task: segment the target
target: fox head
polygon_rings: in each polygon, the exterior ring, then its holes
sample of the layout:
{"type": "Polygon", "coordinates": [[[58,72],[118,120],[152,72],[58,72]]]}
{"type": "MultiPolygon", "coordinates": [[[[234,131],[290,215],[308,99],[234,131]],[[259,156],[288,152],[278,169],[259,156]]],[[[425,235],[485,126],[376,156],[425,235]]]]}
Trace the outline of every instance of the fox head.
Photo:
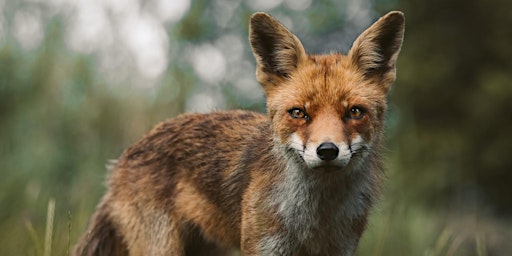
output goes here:
{"type": "Polygon", "coordinates": [[[308,55],[299,39],[270,15],[263,13],[256,13],[251,17],[249,38],[257,64],[256,75],[265,92],[267,100],[267,108],[275,138],[280,145],[284,145],[285,152],[299,157],[309,169],[340,169],[362,162],[369,153],[374,152],[380,146],[387,103],[387,94],[395,79],[395,64],[402,44],[404,33],[404,14],[396,11],[387,14],[375,22],[356,39],[348,54],[308,55]]]}

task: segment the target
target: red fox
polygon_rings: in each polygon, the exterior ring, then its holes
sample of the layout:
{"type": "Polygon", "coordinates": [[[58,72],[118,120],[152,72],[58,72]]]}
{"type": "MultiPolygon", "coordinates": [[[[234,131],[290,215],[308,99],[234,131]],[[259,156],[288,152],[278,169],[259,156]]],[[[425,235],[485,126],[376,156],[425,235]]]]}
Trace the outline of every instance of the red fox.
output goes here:
{"type": "Polygon", "coordinates": [[[366,225],[371,207],[379,197],[384,178],[381,151],[388,92],[395,79],[395,66],[404,36],[404,14],[395,10],[383,16],[357,38],[348,54],[308,55],[297,37],[270,15],[258,12],[251,16],[249,40],[257,63],[256,76],[266,95],[268,115],[242,110],[216,112],[208,114],[184,114],[159,124],[134,145],[125,150],[109,174],[107,191],[97,207],[86,233],[80,238],[73,255],[227,255],[238,250],[243,255],[353,255],[366,225]]]}

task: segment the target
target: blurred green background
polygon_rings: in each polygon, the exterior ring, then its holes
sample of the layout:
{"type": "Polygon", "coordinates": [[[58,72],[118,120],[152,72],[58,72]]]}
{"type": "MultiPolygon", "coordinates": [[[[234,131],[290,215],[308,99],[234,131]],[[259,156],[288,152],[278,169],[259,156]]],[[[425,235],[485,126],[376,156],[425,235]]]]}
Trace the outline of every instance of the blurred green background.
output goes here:
{"type": "Polygon", "coordinates": [[[380,16],[390,10],[403,10],[406,15],[406,37],[398,65],[398,79],[392,92],[387,124],[387,182],[385,196],[372,215],[370,225],[361,242],[357,255],[512,255],[512,70],[512,2],[507,0],[433,0],[427,1],[385,0],[261,0],[98,0],[84,1],[62,0],[0,0],[0,255],[66,255],[70,247],[84,230],[88,220],[104,190],[105,164],[160,121],[186,111],[204,112],[216,109],[243,108],[264,111],[264,95],[255,80],[253,59],[247,39],[248,18],[253,11],[268,11],[298,35],[310,53],[346,52],[357,35],[380,16]]]}

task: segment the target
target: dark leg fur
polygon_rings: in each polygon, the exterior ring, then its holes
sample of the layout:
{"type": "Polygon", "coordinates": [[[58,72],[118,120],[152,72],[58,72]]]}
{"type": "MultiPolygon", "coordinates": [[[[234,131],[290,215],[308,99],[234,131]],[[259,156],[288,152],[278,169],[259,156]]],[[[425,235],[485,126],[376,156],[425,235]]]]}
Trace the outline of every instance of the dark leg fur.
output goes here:
{"type": "Polygon", "coordinates": [[[116,256],[129,255],[128,252],[127,247],[123,241],[121,235],[117,232],[115,227],[107,213],[104,206],[96,211],[96,212],[92,218],[89,226],[89,230],[81,237],[78,243],[75,247],[73,253],[74,256],[111,256],[109,255],[116,256]]]}
{"type": "Polygon", "coordinates": [[[206,240],[201,234],[198,228],[191,228],[190,232],[186,239],[185,254],[187,256],[221,256],[238,255],[233,253],[237,251],[227,248],[223,248],[219,246],[213,242],[206,240]]]}

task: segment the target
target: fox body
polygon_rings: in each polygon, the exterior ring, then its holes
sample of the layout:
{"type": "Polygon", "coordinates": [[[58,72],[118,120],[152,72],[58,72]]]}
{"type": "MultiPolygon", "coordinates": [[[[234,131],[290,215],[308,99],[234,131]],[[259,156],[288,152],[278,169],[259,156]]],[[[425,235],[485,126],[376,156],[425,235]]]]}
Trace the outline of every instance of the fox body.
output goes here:
{"type": "Polygon", "coordinates": [[[140,140],[124,152],[109,174],[108,189],[97,208],[88,229],[75,248],[74,255],[225,255],[237,248],[244,255],[352,255],[365,228],[370,208],[379,197],[383,181],[383,165],[380,152],[388,92],[395,79],[395,63],[403,40],[404,18],[401,12],[391,12],[381,18],[357,38],[348,54],[308,55],[300,41],[280,23],[265,13],[256,13],[251,17],[250,41],[257,63],[256,75],[266,94],[268,114],[237,110],[202,114],[185,114],[159,124],[140,140]]]}

